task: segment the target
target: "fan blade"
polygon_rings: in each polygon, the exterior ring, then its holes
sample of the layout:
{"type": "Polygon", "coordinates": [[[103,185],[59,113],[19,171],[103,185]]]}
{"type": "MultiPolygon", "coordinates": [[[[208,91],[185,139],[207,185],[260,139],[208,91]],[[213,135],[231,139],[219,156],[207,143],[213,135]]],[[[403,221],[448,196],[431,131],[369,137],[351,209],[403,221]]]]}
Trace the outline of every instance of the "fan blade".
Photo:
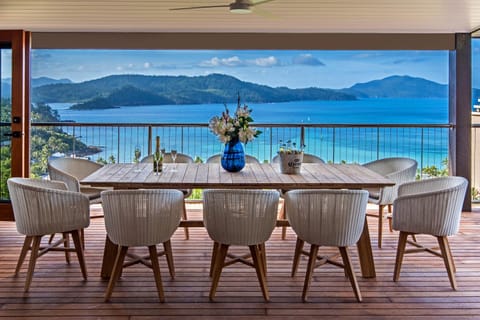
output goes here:
{"type": "Polygon", "coordinates": [[[254,6],[266,3],[273,1],[275,0],[261,0],[259,1],[251,1],[251,6],[254,6]]]}
{"type": "MultiPolygon", "coordinates": [[[[188,7],[174,8],[168,9],[172,11],[181,10],[200,9],[213,8],[218,8],[223,7],[221,8],[228,7],[230,6],[228,5],[213,5],[209,6],[202,6],[188,7]]],[[[273,0],[269,0],[271,1],[273,0]]]]}

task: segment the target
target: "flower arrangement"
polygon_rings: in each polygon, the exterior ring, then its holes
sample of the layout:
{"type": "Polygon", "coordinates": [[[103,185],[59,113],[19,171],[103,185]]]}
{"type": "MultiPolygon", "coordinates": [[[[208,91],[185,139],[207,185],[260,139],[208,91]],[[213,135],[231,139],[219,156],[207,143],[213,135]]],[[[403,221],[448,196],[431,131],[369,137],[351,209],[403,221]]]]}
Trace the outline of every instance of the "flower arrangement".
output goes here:
{"type": "Polygon", "coordinates": [[[296,143],[289,140],[286,142],[284,144],[282,140],[280,140],[280,146],[278,152],[280,154],[298,154],[303,153],[304,149],[306,146],[305,145],[301,145],[298,149],[296,143]]]}
{"type": "Polygon", "coordinates": [[[250,122],[254,122],[250,114],[253,111],[247,105],[241,106],[240,101],[240,94],[238,96],[237,108],[234,115],[231,115],[227,106],[225,103],[225,110],[221,116],[215,116],[210,119],[209,124],[210,131],[217,135],[220,141],[224,143],[237,140],[237,139],[246,144],[248,142],[259,136],[263,132],[253,127],[250,126],[250,122]]]}

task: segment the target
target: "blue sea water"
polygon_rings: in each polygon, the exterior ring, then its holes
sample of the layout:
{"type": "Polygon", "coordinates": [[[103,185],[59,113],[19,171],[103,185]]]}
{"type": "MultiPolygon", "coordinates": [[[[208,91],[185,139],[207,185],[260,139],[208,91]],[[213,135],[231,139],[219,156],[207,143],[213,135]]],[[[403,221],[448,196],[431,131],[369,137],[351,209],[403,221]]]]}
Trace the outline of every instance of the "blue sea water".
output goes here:
{"type": "MultiPolygon", "coordinates": [[[[361,99],[351,101],[301,101],[278,103],[248,104],[253,111],[252,115],[256,125],[276,123],[283,124],[448,124],[448,99],[361,99]]],[[[356,129],[312,129],[305,133],[306,151],[320,156],[328,161],[339,162],[343,161],[363,163],[380,157],[397,156],[408,156],[416,159],[421,166],[435,165],[440,168],[448,152],[448,129],[385,128],[378,132],[374,128],[356,129]]],[[[225,107],[221,104],[145,106],[135,106],[101,110],[69,110],[70,104],[52,103],[52,108],[57,110],[63,121],[73,121],[81,123],[207,123],[212,116],[221,114],[225,107]]],[[[101,154],[92,156],[93,160],[99,157],[107,158],[111,155],[115,155],[117,160],[125,162],[131,161],[132,148],[141,136],[144,155],[147,150],[146,130],[127,133],[120,137],[114,132],[105,132],[102,141],[96,140],[86,132],[80,133],[82,141],[87,144],[101,146],[104,150],[101,154]],[[116,144],[119,138],[122,144],[116,144]]],[[[215,139],[204,139],[197,131],[179,141],[179,136],[184,136],[175,131],[161,131],[153,134],[162,136],[162,142],[185,146],[183,152],[205,159],[210,155],[221,151],[221,144],[215,139]]],[[[300,140],[300,130],[290,130],[278,132],[263,132],[260,138],[246,146],[246,152],[256,156],[261,160],[269,160],[281,139],[300,140]]],[[[233,112],[237,104],[231,103],[227,106],[233,112]]],[[[168,150],[171,145],[164,145],[168,150]]]]}
{"type": "MultiPolygon", "coordinates": [[[[363,99],[347,101],[301,101],[278,103],[249,103],[248,106],[253,109],[252,116],[256,123],[277,123],[300,124],[304,123],[325,124],[443,124],[448,123],[448,100],[432,98],[428,99],[363,99]]],[[[141,106],[124,107],[100,110],[71,110],[67,108],[72,104],[51,103],[52,108],[58,110],[62,120],[71,120],[77,122],[122,123],[207,123],[212,116],[220,114],[224,109],[224,104],[183,105],[141,106]]],[[[235,110],[236,105],[232,103],[227,105],[231,111],[235,110]]]]}

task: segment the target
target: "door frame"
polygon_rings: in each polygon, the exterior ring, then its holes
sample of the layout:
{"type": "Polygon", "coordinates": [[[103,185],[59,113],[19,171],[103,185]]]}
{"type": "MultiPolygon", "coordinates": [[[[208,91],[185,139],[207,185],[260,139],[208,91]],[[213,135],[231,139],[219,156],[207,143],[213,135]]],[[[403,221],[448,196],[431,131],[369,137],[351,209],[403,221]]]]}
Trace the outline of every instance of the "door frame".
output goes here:
{"type": "MultiPolygon", "coordinates": [[[[12,113],[11,130],[21,132],[21,137],[11,139],[11,177],[29,177],[30,149],[29,145],[30,139],[30,63],[31,32],[20,30],[2,30],[0,33],[0,43],[11,45],[12,55],[12,68],[11,95],[12,113]],[[18,117],[20,121],[14,123],[13,118],[18,117]]],[[[0,220],[14,220],[12,207],[10,201],[0,202],[0,220]]]]}

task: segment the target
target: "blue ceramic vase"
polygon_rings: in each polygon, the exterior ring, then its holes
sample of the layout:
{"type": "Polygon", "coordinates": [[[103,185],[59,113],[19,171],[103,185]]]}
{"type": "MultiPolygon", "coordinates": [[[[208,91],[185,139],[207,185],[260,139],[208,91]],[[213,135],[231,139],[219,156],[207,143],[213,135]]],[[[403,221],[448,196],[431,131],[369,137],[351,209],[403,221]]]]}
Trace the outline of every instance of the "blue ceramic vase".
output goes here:
{"type": "Polygon", "coordinates": [[[225,144],[225,147],[223,155],[221,159],[221,165],[226,171],[231,172],[238,172],[244,168],[245,164],[245,156],[244,149],[242,143],[237,139],[235,139],[225,144]]]}

